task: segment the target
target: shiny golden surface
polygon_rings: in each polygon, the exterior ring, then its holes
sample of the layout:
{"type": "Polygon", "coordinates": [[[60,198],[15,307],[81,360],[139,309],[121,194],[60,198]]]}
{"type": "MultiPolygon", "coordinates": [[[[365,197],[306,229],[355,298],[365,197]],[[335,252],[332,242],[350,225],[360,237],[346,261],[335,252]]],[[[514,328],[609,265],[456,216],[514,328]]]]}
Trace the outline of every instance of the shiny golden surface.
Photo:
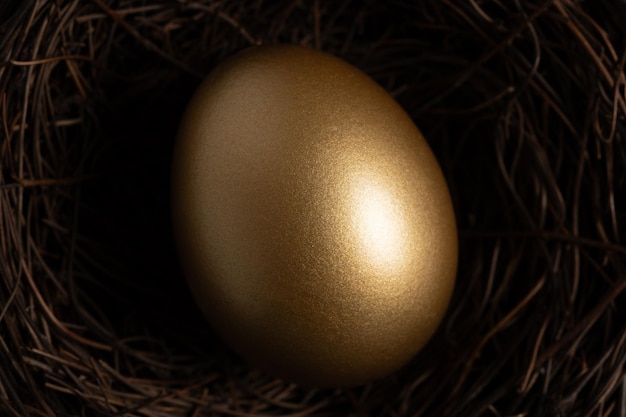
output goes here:
{"type": "Polygon", "coordinates": [[[454,216],[445,180],[425,140],[399,105],[371,79],[341,60],[315,50],[286,45],[257,47],[245,50],[218,67],[200,87],[189,106],[180,129],[173,170],[173,203],[175,231],[182,263],[196,301],[219,334],[236,351],[255,364],[287,379],[319,386],[347,386],[360,384],[390,373],[405,364],[430,338],[443,316],[453,289],[457,259],[457,240],[454,216]]]}

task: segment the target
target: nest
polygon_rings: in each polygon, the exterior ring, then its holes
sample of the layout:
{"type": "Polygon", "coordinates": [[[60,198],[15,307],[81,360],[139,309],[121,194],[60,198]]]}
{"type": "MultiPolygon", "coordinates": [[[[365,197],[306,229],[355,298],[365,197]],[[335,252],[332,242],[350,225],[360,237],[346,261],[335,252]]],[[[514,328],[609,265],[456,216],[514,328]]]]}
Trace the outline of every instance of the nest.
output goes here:
{"type": "Polygon", "coordinates": [[[626,416],[626,84],[626,2],[557,0],[502,1],[490,0],[357,1],[77,0],[2,2],[0,13],[0,416],[347,416],[626,416]],[[428,346],[406,367],[386,379],[359,388],[322,390],[285,383],[246,364],[221,344],[196,310],[182,278],[170,232],[168,189],[172,144],[182,110],[200,79],[224,58],[248,45],[293,42],[326,50],[358,66],[394,95],[419,126],[439,159],[449,183],[458,218],[461,252],[457,287],[446,320],[428,346]]]}

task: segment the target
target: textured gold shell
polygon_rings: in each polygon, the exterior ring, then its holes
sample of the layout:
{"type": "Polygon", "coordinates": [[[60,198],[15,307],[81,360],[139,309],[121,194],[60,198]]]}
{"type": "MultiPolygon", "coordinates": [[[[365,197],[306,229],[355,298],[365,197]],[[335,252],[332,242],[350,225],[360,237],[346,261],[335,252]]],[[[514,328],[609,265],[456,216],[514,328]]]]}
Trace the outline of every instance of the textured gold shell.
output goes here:
{"type": "Polygon", "coordinates": [[[174,224],[180,255],[191,290],[200,308],[228,345],[251,362],[286,379],[318,386],[348,386],[361,384],[391,373],[411,359],[433,334],[444,314],[453,290],[457,263],[457,232],[449,193],[439,166],[423,137],[404,111],[382,88],[360,71],[329,54],[297,46],[281,45],[249,48],[221,64],[201,85],[187,109],[177,140],[173,173],[173,202],[174,224]]]}

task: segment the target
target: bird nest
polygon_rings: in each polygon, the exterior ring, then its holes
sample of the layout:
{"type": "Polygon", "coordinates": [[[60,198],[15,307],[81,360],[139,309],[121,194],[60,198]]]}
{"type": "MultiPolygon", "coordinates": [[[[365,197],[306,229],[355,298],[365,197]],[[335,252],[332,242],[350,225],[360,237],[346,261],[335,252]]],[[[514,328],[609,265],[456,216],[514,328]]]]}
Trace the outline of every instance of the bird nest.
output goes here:
{"type": "Polygon", "coordinates": [[[620,1],[528,0],[323,1],[113,0],[3,1],[0,13],[0,415],[5,416],[465,416],[626,416],[626,28],[626,4],[620,1]],[[226,57],[247,46],[280,42],[308,45],[338,55],[368,73],[400,102],[423,132],[440,161],[450,187],[459,225],[460,257],[456,290],[444,323],[426,348],[401,371],[363,387],[321,390],[283,382],[248,365],[222,345],[197,311],[181,276],[170,231],[168,194],[171,151],[181,112],[201,78],[226,57]]]}

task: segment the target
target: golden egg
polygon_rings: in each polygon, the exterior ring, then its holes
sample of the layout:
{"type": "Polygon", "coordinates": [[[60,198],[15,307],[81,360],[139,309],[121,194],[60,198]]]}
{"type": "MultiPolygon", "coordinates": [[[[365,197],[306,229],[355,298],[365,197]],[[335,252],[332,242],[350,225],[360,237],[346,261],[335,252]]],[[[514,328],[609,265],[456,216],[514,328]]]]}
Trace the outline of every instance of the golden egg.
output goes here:
{"type": "Polygon", "coordinates": [[[401,107],[373,80],[346,62],[320,51],[297,46],[283,45],[248,48],[223,63],[200,85],[183,118],[175,148],[173,172],[173,210],[175,235],[185,275],[198,305],[222,339],[248,361],[287,380],[323,387],[354,386],[385,376],[407,363],[427,342],[442,319],[453,290],[457,261],[457,233],[452,205],[444,177],[426,141],[401,107]]]}

